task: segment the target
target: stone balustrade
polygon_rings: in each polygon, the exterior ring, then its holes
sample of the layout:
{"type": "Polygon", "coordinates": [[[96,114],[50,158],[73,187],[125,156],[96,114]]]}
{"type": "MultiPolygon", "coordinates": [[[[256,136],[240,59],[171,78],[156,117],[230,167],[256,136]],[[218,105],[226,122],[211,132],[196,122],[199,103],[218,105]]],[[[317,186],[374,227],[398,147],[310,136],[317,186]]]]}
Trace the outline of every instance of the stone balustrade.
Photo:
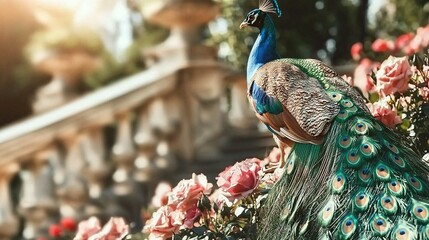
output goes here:
{"type": "Polygon", "coordinates": [[[150,1],[156,5],[149,4],[144,10],[149,19],[172,28],[171,35],[164,43],[145,52],[146,57],[153,60],[150,67],[138,74],[121,79],[110,85],[70,101],[54,109],[40,113],[28,119],[0,130],[0,239],[11,239],[17,236],[28,239],[47,235],[48,227],[63,217],[71,217],[77,220],[93,215],[101,217],[124,216],[135,230],[142,229],[142,209],[146,206],[157,183],[162,180],[168,180],[173,183],[194,171],[212,171],[217,173],[231,163],[248,157],[263,156],[273,144],[269,133],[259,133],[256,129],[258,123],[247,102],[245,78],[217,60],[215,49],[201,44],[197,36],[197,26],[213,19],[218,9],[212,0],[172,0],[150,1]],[[195,9],[194,4],[208,13],[185,18],[183,14],[176,14],[178,10],[195,9]]]}
{"type": "MultiPolygon", "coordinates": [[[[219,155],[221,137],[226,132],[228,116],[226,110],[230,104],[231,108],[242,107],[246,91],[232,92],[232,99],[242,99],[228,104],[225,100],[228,86],[242,85],[230,80],[230,70],[223,65],[214,61],[189,61],[174,65],[157,63],[147,70],[89,94],[56,109],[36,116],[0,130],[0,239],[9,239],[17,234],[19,229],[23,228],[23,237],[27,239],[46,234],[48,227],[63,217],[81,219],[90,215],[121,215],[134,222],[136,227],[141,227],[140,209],[145,206],[155,184],[180,168],[178,164],[191,164],[196,160],[212,159],[219,155]],[[23,219],[24,226],[19,225],[19,219],[23,219]]],[[[237,124],[240,120],[235,112],[231,118],[237,124]]],[[[241,121],[246,122],[248,114],[243,114],[241,121]]]]}

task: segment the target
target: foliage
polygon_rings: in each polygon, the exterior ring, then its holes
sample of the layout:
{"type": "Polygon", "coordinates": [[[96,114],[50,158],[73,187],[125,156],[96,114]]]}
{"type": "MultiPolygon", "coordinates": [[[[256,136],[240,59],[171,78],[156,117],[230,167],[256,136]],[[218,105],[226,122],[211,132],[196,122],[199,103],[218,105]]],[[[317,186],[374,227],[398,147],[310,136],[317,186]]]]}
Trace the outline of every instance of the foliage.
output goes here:
{"type": "Polygon", "coordinates": [[[383,7],[379,11],[376,16],[376,22],[371,30],[375,32],[380,36],[386,37],[391,36],[396,36],[401,34],[401,33],[413,31],[415,29],[419,26],[427,25],[429,22],[429,3],[425,0],[411,0],[407,1],[397,0],[388,0],[388,4],[383,7]]]}
{"type": "Polygon", "coordinates": [[[159,27],[157,27],[145,22],[143,25],[143,31],[136,34],[137,36],[132,45],[127,48],[124,59],[123,61],[119,62],[110,54],[106,52],[100,54],[103,63],[101,68],[84,76],[84,81],[88,87],[94,89],[103,86],[127,76],[131,75],[143,70],[146,66],[142,54],[143,50],[161,41],[166,38],[168,31],[159,27]]]}
{"type": "Polygon", "coordinates": [[[27,57],[31,59],[37,53],[46,51],[51,52],[67,52],[71,51],[80,50],[96,55],[103,51],[103,45],[101,40],[98,35],[94,32],[89,30],[81,29],[77,29],[70,27],[66,28],[60,28],[48,29],[37,31],[33,34],[25,50],[27,57]]]}
{"type": "MultiPolygon", "coordinates": [[[[354,42],[361,38],[363,34],[359,24],[360,16],[365,14],[366,9],[359,9],[360,6],[349,0],[341,1],[332,0],[316,1],[297,1],[285,0],[279,2],[280,7],[283,11],[283,15],[279,18],[273,17],[276,26],[278,36],[277,47],[280,56],[284,57],[307,58],[319,58],[336,63],[339,63],[348,59],[349,46],[354,42]]],[[[221,5],[221,11],[222,21],[226,22],[227,31],[213,32],[212,42],[226,46],[231,52],[225,56],[225,59],[239,69],[244,70],[247,62],[247,58],[251,47],[258,33],[243,32],[248,30],[240,30],[239,25],[247,13],[252,9],[257,8],[257,1],[237,0],[239,1],[223,0],[219,0],[221,5]]]]}

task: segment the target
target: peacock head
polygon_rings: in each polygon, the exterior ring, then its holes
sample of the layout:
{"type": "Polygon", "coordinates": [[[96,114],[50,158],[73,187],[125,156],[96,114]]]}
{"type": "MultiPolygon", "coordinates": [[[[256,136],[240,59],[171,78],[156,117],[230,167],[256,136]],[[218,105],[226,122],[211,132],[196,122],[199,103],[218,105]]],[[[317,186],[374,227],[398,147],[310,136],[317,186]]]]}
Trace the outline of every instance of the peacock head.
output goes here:
{"type": "Polygon", "coordinates": [[[281,11],[276,0],[259,0],[259,8],[253,10],[249,12],[244,20],[240,25],[240,29],[249,26],[256,27],[260,29],[263,27],[265,18],[266,18],[267,13],[272,13],[277,14],[278,17],[282,16],[281,15],[281,11]]]}
{"type": "Polygon", "coordinates": [[[243,22],[240,24],[240,28],[243,28],[249,26],[256,27],[260,29],[261,29],[264,23],[264,21],[266,13],[259,9],[255,9],[250,12],[247,15],[243,22]]]}

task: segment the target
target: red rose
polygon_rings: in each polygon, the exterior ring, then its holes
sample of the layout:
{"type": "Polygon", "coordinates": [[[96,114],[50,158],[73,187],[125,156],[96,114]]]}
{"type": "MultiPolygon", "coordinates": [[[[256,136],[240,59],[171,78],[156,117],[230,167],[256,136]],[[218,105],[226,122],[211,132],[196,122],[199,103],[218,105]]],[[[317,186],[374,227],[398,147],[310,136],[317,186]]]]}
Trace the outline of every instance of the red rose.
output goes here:
{"type": "Polygon", "coordinates": [[[60,225],[56,224],[52,224],[51,226],[50,224],[49,231],[49,235],[52,237],[56,238],[61,236],[62,234],[62,229],[60,225]]]}
{"type": "Polygon", "coordinates": [[[374,52],[385,52],[394,50],[395,47],[393,42],[392,41],[388,41],[383,39],[377,39],[372,43],[371,48],[374,52]]]}
{"type": "Polygon", "coordinates": [[[189,209],[196,205],[197,201],[199,200],[203,193],[209,195],[212,188],[212,184],[207,182],[207,177],[203,174],[197,175],[193,172],[192,179],[182,180],[179,182],[177,186],[173,188],[171,192],[168,196],[168,205],[183,211],[185,212],[189,209]]]}
{"type": "Polygon", "coordinates": [[[76,221],[72,218],[66,217],[61,219],[60,224],[62,227],[64,229],[68,231],[75,231],[77,227],[76,221]]]}
{"type": "Polygon", "coordinates": [[[400,93],[405,92],[408,88],[408,83],[411,77],[412,73],[410,65],[408,61],[407,57],[399,57],[401,58],[391,56],[383,62],[380,67],[376,74],[377,82],[377,89],[381,95],[386,96],[395,92],[399,92],[400,93]]]}
{"type": "Polygon", "coordinates": [[[226,168],[217,178],[217,184],[220,188],[225,196],[231,199],[240,199],[248,196],[258,186],[259,180],[259,174],[260,166],[251,159],[248,159],[226,168]]]}
{"type": "Polygon", "coordinates": [[[361,58],[361,55],[363,51],[363,47],[362,43],[358,42],[353,44],[350,50],[352,58],[357,61],[358,60],[361,58]]]}
{"type": "Polygon", "coordinates": [[[143,231],[146,233],[149,233],[149,240],[164,240],[170,238],[174,233],[178,233],[179,229],[183,225],[184,213],[180,211],[174,211],[172,207],[168,206],[163,206],[153,213],[152,217],[146,224],[143,231]]]}

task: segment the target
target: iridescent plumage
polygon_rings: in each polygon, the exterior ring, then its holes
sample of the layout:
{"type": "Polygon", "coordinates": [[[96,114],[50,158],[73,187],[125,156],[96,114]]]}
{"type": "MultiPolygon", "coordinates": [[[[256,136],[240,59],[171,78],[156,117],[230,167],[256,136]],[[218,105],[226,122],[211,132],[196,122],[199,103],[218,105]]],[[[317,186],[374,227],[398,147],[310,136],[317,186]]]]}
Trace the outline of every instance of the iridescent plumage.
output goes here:
{"type": "MultiPolygon", "coordinates": [[[[270,192],[262,210],[260,223],[258,227],[258,239],[429,239],[429,166],[414,152],[396,134],[370,115],[362,97],[329,67],[319,61],[310,59],[280,59],[275,51],[275,35],[274,26],[270,16],[259,9],[251,12],[241,25],[258,27],[261,32],[249,56],[247,76],[249,99],[258,117],[274,135],[280,147],[291,146],[291,151],[285,158],[285,173],[270,192]]],[[[274,1],[264,9],[278,8],[278,4],[274,1]]]]}

